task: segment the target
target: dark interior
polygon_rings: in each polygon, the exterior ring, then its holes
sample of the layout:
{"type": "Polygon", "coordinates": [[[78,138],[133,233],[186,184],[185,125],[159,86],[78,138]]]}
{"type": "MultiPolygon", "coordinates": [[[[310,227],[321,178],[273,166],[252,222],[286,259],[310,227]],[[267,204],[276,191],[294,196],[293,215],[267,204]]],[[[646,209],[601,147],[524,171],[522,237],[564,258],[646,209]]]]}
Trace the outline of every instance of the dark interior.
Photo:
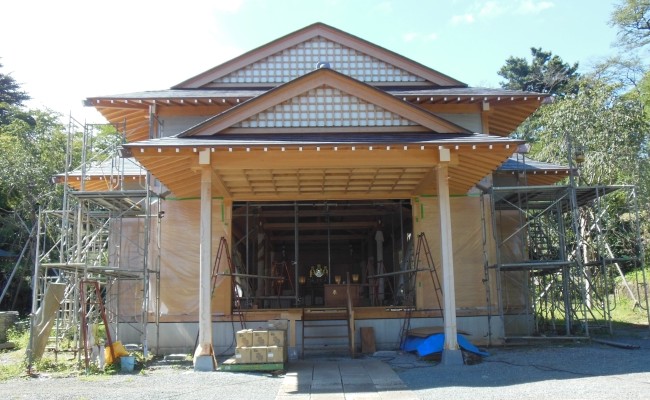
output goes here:
{"type": "Polygon", "coordinates": [[[412,219],[411,206],[409,200],[382,200],[378,201],[313,201],[291,202],[241,202],[233,204],[232,243],[232,255],[236,278],[234,307],[249,308],[333,307],[346,305],[348,290],[354,306],[379,306],[405,303],[403,274],[380,276],[398,271],[402,268],[403,251],[412,231],[412,219]]]}

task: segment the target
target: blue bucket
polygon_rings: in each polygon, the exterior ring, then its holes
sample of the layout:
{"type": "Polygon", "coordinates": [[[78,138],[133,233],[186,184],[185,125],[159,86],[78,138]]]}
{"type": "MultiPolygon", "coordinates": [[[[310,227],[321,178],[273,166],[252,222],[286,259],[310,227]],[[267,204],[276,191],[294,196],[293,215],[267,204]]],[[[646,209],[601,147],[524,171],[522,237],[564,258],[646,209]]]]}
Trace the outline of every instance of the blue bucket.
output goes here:
{"type": "Polygon", "coordinates": [[[135,358],[134,356],[122,356],[121,358],[120,356],[121,370],[123,372],[131,372],[134,370],[135,358]]]}

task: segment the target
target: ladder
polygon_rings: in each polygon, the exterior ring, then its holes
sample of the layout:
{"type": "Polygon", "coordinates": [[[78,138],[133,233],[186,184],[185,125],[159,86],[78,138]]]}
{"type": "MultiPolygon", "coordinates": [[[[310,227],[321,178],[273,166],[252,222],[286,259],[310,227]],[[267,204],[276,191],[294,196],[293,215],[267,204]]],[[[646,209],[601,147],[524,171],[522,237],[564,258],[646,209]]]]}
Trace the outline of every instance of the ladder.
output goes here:
{"type": "Polygon", "coordinates": [[[539,261],[544,260],[551,260],[555,258],[553,254],[553,249],[549,235],[544,230],[540,222],[532,221],[529,224],[528,234],[529,240],[529,255],[530,259],[539,261]]]}
{"type": "MultiPolygon", "coordinates": [[[[423,232],[418,235],[418,241],[414,258],[414,264],[413,269],[404,271],[415,274],[418,272],[428,272],[432,282],[437,303],[440,307],[441,316],[444,320],[444,312],[441,301],[441,297],[443,296],[442,287],[437,274],[435,265],[425,233],[423,232]],[[419,268],[420,255],[423,250],[427,264],[427,268],[419,268]]],[[[410,328],[411,315],[415,305],[413,303],[413,307],[410,307],[405,310],[405,316],[400,333],[400,349],[407,337],[410,328]]],[[[416,280],[414,275],[410,280],[412,285],[410,289],[411,293],[415,293],[415,286],[416,280]]]]}
{"type": "Polygon", "coordinates": [[[221,236],[212,272],[212,286],[211,297],[214,296],[217,280],[219,275],[226,275],[231,277],[231,284],[233,300],[233,309],[232,313],[238,315],[239,321],[242,329],[245,329],[245,325],[244,314],[242,313],[241,306],[242,297],[238,289],[237,284],[236,277],[244,275],[245,274],[240,274],[232,260],[226,238],[221,236]],[[223,273],[219,271],[221,258],[225,255],[225,256],[228,267],[228,272],[223,273]]]}
{"type": "Polygon", "coordinates": [[[353,327],[350,324],[350,314],[347,307],[337,307],[335,308],[303,308],[302,323],[302,356],[304,359],[306,352],[326,352],[330,354],[333,352],[352,352],[352,348],[353,344],[351,340],[353,327]]]}
{"type": "Polygon", "coordinates": [[[354,310],[350,293],[350,278],[348,273],[346,283],[346,293],[347,301],[345,307],[327,308],[313,309],[303,308],[302,323],[302,357],[304,358],[305,352],[310,350],[331,352],[347,350],[353,359],[356,355],[355,332],[356,332],[354,310]]]}

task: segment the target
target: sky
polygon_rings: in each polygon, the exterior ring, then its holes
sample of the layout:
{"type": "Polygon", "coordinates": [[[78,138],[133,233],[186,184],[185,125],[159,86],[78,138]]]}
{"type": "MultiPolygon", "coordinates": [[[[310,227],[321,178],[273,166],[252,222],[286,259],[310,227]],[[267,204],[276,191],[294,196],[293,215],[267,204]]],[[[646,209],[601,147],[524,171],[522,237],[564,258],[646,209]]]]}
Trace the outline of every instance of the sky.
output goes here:
{"type": "Polygon", "coordinates": [[[617,0],[259,0],[155,0],[113,0],[109,1],[75,0],[9,0],[2,3],[0,18],[0,72],[11,75],[32,98],[26,105],[32,108],[49,108],[62,114],[65,121],[71,116],[79,122],[98,123],[106,122],[98,112],[82,105],[83,100],[90,97],[168,88],[230,59],[315,22],[322,22],[395,52],[475,87],[499,87],[501,79],[496,73],[510,56],[530,58],[530,47],[540,47],[559,56],[567,63],[579,63],[581,72],[585,72],[598,61],[615,54],[616,30],[607,24],[617,0]]]}

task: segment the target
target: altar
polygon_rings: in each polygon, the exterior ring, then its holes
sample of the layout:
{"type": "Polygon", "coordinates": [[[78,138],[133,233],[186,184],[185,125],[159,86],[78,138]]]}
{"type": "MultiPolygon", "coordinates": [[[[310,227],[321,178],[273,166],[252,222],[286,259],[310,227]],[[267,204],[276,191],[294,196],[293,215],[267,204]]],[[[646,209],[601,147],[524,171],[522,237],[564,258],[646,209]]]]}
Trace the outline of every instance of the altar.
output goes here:
{"type": "Polygon", "coordinates": [[[352,306],[355,307],[359,306],[361,294],[361,284],[324,284],[324,302],[326,307],[346,307],[348,297],[347,295],[348,291],[347,287],[349,286],[349,294],[352,306]]]}

